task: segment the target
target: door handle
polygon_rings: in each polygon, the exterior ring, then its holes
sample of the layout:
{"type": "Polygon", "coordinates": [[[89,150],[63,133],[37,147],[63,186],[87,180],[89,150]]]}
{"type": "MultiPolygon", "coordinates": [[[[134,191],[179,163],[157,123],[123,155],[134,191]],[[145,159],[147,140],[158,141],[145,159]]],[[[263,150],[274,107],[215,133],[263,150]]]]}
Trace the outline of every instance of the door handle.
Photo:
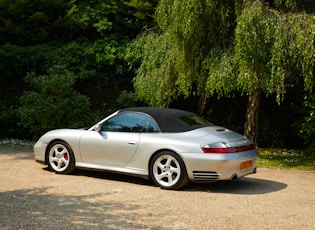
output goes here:
{"type": "Polygon", "coordinates": [[[134,140],[131,140],[127,143],[131,145],[136,145],[138,143],[134,140]]]}

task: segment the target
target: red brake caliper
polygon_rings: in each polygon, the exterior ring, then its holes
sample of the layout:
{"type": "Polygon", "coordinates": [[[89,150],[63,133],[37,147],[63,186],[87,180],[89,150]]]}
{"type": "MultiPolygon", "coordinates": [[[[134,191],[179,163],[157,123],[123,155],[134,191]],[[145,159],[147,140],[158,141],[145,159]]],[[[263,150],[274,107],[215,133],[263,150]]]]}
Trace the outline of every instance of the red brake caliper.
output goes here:
{"type": "Polygon", "coordinates": [[[67,153],[65,154],[64,155],[65,160],[68,160],[68,154],[67,153]]]}

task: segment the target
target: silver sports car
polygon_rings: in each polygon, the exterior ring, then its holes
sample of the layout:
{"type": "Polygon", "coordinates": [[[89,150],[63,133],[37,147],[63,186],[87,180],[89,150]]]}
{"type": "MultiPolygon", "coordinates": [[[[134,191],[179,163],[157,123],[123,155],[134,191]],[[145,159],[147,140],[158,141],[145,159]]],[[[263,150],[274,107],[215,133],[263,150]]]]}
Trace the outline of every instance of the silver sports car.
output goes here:
{"type": "Polygon", "coordinates": [[[43,135],[34,145],[35,159],[38,163],[47,164],[50,170],[62,174],[70,174],[77,168],[110,171],[134,175],[153,180],[156,185],[166,189],[178,189],[186,185],[189,181],[202,182],[221,180],[233,180],[256,172],[256,166],[259,155],[253,144],[246,137],[225,128],[217,126],[200,117],[193,113],[175,109],[145,107],[121,109],[107,117],[88,129],[62,129],[50,131],[43,135]]]}

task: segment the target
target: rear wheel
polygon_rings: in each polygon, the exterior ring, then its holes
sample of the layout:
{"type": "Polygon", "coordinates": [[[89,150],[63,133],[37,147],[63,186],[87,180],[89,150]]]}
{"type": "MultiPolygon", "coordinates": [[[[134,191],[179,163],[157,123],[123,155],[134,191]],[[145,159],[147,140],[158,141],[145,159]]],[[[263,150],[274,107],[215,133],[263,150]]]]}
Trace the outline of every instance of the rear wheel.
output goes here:
{"type": "Polygon", "coordinates": [[[62,141],[56,141],[49,146],[47,153],[47,160],[48,166],[50,170],[60,174],[68,174],[72,173],[75,169],[75,160],[73,152],[70,146],[66,143],[62,141]]]}
{"type": "Polygon", "coordinates": [[[152,179],[156,185],[164,189],[177,189],[181,188],[187,184],[189,180],[187,174],[185,166],[183,160],[176,154],[172,152],[168,151],[163,151],[154,156],[151,162],[150,167],[150,174],[152,179]]]}

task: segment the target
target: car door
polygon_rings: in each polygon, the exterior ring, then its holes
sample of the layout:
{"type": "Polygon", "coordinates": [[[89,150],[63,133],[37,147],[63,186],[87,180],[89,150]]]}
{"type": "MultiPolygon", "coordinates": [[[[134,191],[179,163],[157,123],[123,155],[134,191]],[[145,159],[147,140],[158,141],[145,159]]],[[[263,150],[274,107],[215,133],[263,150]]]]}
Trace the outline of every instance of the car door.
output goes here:
{"type": "Polygon", "coordinates": [[[140,134],[149,117],[145,114],[130,112],[125,112],[123,113],[119,113],[113,117],[110,118],[103,123],[99,132],[95,131],[89,131],[81,137],[80,145],[82,160],[85,163],[97,164],[101,165],[122,166],[127,164],[133,156],[138,146],[140,139],[140,134]]]}

